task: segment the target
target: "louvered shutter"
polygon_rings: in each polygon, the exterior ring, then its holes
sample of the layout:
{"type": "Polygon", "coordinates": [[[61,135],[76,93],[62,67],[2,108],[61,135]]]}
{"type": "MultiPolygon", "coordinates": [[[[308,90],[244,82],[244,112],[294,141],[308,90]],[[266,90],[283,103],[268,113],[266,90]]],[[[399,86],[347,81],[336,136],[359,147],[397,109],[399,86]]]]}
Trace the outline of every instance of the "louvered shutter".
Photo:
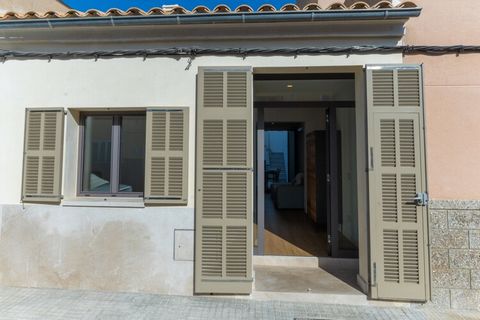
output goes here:
{"type": "Polygon", "coordinates": [[[252,289],[252,248],[253,176],[252,79],[251,70],[242,69],[200,69],[198,80],[197,136],[196,203],[196,248],[195,271],[195,293],[216,293],[249,294],[252,289]]]}
{"type": "Polygon", "coordinates": [[[24,146],[24,158],[22,196],[22,202],[49,203],[57,203],[61,201],[61,182],[63,158],[63,139],[64,113],[63,109],[27,109],[26,114],[24,146]]]}
{"type": "Polygon", "coordinates": [[[421,68],[417,66],[380,67],[368,66],[367,71],[368,121],[370,166],[369,173],[370,223],[372,286],[372,297],[376,299],[422,301],[428,300],[429,286],[426,217],[426,207],[415,203],[416,194],[426,191],[423,119],[422,77],[421,68]]]}
{"type": "Polygon", "coordinates": [[[145,181],[145,203],[150,205],[187,204],[188,174],[188,108],[159,108],[155,109],[147,109],[146,140],[145,181]]]}

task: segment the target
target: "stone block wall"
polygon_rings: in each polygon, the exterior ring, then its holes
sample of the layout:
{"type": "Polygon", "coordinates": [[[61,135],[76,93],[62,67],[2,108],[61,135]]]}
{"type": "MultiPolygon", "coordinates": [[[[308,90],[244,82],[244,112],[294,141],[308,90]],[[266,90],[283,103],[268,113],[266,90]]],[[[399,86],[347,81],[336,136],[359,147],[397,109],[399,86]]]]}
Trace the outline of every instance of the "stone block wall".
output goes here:
{"type": "Polygon", "coordinates": [[[432,302],[442,306],[457,309],[475,309],[480,310],[480,201],[457,201],[451,200],[447,201],[433,200],[429,205],[430,242],[432,302]]]}

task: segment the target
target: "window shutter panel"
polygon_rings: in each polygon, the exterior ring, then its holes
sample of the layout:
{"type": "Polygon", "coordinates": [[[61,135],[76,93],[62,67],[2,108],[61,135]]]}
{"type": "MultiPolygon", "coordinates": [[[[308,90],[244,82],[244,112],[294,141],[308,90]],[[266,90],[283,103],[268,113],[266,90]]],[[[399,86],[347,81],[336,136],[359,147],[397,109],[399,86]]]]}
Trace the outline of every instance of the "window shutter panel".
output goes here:
{"type": "Polygon", "coordinates": [[[195,293],[212,293],[249,294],[252,288],[253,202],[253,154],[252,75],[250,69],[215,69],[200,69],[198,85],[197,133],[196,206],[196,230],[195,293]]]}
{"type": "Polygon", "coordinates": [[[421,81],[421,68],[417,66],[370,66],[367,67],[368,123],[369,136],[368,141],[371,159],[369,172],[371,253],[372,261],[372,298],[392,300],[427,301],[429,297],[429,282],[426,219],[426,207],[415,203],[416,194],[426,191],[423,120],[423,103],[421,81]]]}
{"type": "Polygon", "coordinates": [[[22,202],[43,203],[57,203],[61,201],[61,182],[63,158],[63,141],[64,113],[63,109],[27,109],[26,113],[24,147],[24,159],[22,197],[22,202]]]}
{"type": "Polygon", "coordinates": [[[174,205],[187,204],[188,176],[188,108],[152,109],[147,110],[146,141],[145,188],[145,203],[155,205],[166,205],[170,204],[174,205]]]}

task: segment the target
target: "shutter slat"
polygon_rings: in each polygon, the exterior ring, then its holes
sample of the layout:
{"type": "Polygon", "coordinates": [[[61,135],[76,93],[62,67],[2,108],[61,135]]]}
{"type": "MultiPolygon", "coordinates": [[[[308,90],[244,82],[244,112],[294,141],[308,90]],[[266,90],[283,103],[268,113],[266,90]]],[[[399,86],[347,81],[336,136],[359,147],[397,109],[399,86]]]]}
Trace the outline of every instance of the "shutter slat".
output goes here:
{"type": "Polygon", "coordinates": [[[24,190],[27,195],[31,195],[38,194],[39,174],[39,168],[40,160],[38,156],[26,156],[26,166],[24,180],[24,190]]]}
{"type": "Polygon", "coordinates": [[[243,277],[243,278],[247,276],[247,231],[246,226],[227,226],[226,237],[226,253],[227,257],[226,262],[226,275],[233,277],[243,277]]]}
{"type": "Polygon", "coordinates": [[[399,247],[398,230],[385,230],[383,231],[384,269],[384,275],[385,281],[399,283],[400,279],[400,272],[399,251],[399,247]]]}
{"type": "Polygon", "coordinates": [[[373,72],[372,78],[373,84],[373,107],[394,107],[394,88],[393,71],[389,70],[373,72]]]}
{"type": "Polygon", "coordinates": [[[420,87],[419,70],[398,70],[398,98],[400,107],[420,107],[420,87]]]}
{"type": "Polygon", "coordinates": [[[233,108],[247,108],[247,76],[245,72],[229,72],[227,75],[227,106],[233,108]]]}
{"type": "Polygon", "coordinates": [[[166,151],[166,120],[167,114],[164,112],[155,112],[150,116],[152,116],[151,143],[151,149],[154,151],[166,151]]]}
{"type": "Polygon", "coordinates": [[[247,120],[227,120],[227,165],[232,166],[246,166],[247,164],[248,145],[247,136],[247,120]]]}
{"type": "Polygon", "coordinates": [[[42,112],[29,112],[27,115],[27,122],[28,120],[27,127],[27,150],[30,151],[40,150],[41,124],[42,112]]]}
{"type": "Polygon", "coordinates": [[[203,185],[202,212],[203,218],[212,219],[221,219],[223,216],[223,174],[219,172],[204,172],[203,177],[203,185]]]}
{"type": "Polygon", "coordinates": [[[418,284],[420,281],[419,260],[419,256],[418,245],[419,247],[418,238],[418,232],[415,230],[403,230],[403,257],[404,275],[403,277],[405,282],[418,284]]]}
{"type": "Polygon", "coordinates": [[[203,260],[202,267],[202,276],[213,277],[222,277],[222,257],[223,253],[222,240],[222,227],[218,226],[202,226],[202,239],[201,248],[203,260]]]}
{"type": "Polygon", "coordinates": [[[223,150],[224,146],[223,121],[221,120],[203,120],[203,157],[204,165],[209,166],[223,166],[223,150]]]}
{"type": "Polygon", "coordinates": [[[151,183],[150,184],[150,194],[158,196],[166,196],[166,177],[165,158],[160,158],[152,157],[151,161],[150,170],[151,183]]]}
{"type": "Polygon", "coordinates": [[[183,142],[184,144],[184,125],[185,127],[183,112],[170,112],[170,130],[169,140],[170,144],[169,149],[171,151],[183,151],[184,147],[183,142]]]}
{"type": "Polygon", "coordinates": [[[248,192],[247,181],[247,173],[227,173],[227,180],[226,185],[227,189],[226,200],[226,214],[228,218],[239,219],[246,219],[248,210],[247,203],[248,192]]]}
{"type": "Polygon", "coordinates": [[[412,119],[399,119],[399,133],[400,155],[400,165],[403,167],[415,167],[415,160],[416,162],[415,153],[415,145],[414,122],[412,119]]]}
{"type": "Polygon", "coordinates": [[[388,222],[397,222],[398,220],[397,192],[397,183],[396,174],[382,174],[382,195],[383,221],[388,222]]]}
{"type": "Polygon", "coordinates": [[[44,116],[45,117],[43,127],[43,150],[55,150],[56,146],[56,141],[57,133],[56,135],[57,127],[57,114],[53,113],[45,113],[44,116]]]}
{"type": "Polygon", "coordinates": [[[204,108],[223,108],[223,72],[213,72],[205,74],[204,83],[204,108]]]}
{"type": "Polygon", "coordinates": [[[42,160],[42,165],[41,188],[41,194],[54,194],[55,180],[55,157],[49,157],[45,156],[42,160]]]}
{"type": "Polygon", "coordinates": [[[396,167],[396,148],[395,121],[388,119],[382,119],[380,122],[381,131],[380,142],[381,150],[382,166],[387,167],[396,167]]]}
{"type": "Polygon", "coordinates": [[[416,196],[417,188],[416,178],[415,174],[401,174],[401,186],[402,208],[401,207],[402,215],[402,222],[417,223],[417,207],[413,200],[416,196]]]}
{"type": "Polygon", "coordinates": [[[183,170],[183,161],[182,157],[170,157],[169,160],[168,184],[168,195],[175,197],[182,197],[183,193],[183,177],[184,179],[183,170]]]}

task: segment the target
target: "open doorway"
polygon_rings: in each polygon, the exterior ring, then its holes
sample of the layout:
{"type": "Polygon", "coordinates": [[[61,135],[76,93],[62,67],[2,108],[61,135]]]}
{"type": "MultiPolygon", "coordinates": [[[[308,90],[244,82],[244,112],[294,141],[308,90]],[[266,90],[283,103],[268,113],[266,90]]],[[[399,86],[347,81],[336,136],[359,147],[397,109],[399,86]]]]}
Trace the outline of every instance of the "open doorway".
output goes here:
{"type": "Polygon", "coordinates": [[[254,89],[257,128],[262,131],[263,138],[260,143],[264,148],[257,148],[257,159],[260,152],[263,162],[258,165],[257,174],[260,169],[264,180],[263,192],[257,193],[264,204],[264,212],[256,212],[262,214],[264,219],[263,232],[263,243],[256,242],[260,253],[268,255],[293,256],[314,256],[357,257],[358,253],[357,172],[354,74],[263,74],[255,78],[254,89]]]}
{"type": "Polygon", "coordinates": [[[254,79],[254,101],[257,135],[257,192],[256,231],[255,235],[256,253],[262,256],[320,258],[316,270],[292,271],[288,267],[280,270],[257,268],[258,288],[271,287],[271,283],[282,283],[293,276],[314,272],[316,279],[297,279],[295,283],[307,282],[313,287],[324,288],[326,278],[332,276],[332,287],[340,287],[345,284],[347,293],[360,293],[356,284],[356,275],[358,271],[358,224],[355,89],[355,78],[353,73],[323,74],[257,74],[254,79]],[[351,258],[341,262],[330,258],[351,258]],[[270,278],[266,286],[261,278],[270,278]]]}

